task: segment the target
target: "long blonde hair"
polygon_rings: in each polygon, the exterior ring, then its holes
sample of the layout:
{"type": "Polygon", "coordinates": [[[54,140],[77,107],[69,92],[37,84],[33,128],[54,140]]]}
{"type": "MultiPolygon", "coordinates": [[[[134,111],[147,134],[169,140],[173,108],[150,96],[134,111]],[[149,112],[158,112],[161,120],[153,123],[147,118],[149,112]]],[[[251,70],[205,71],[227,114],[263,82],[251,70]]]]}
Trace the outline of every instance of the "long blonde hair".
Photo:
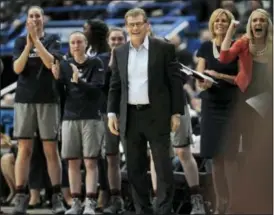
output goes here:
{"type": "Polygon", "coordinates": [[[266,17],[268,24],[268,26],[266,34],[266,41],[267,53],[265,54],[269,55],[267,56],[272,55],[272,51],[273,35],[273,24],[270,17],[269,13],[265,10],[260,8],[253,11],[249,17],[248,22],[246,28],[246,35],[250,42],[252,43],[252,42],[254,38],[251,27],[252,18],[255,13],[258,12],[262,14],[266,17]]]}
{"type": "Polygon", "coordinates": [[[265,45],[266,49],[264,55],[264,57],[267,61],[268,68],[267,69],[268,83],[269,81],[271,87],[273,84],[273,47],[272,49],[273,41],[273,25],[269,14],[266,10],[262,9],[255,9],[251,14],[248,20],[248,23],[246,27],[246,34],[243,36],[246,37],[249,41],[249,51],[252,55],[253,54],[256,52],[256,45],[254,44],[253,43],[254,38],[251,27],[252,18],[254,14],[254,13],[258,12],[262,14],[266,17],[268,24],[267,32],[265,38],[265,45]]]}

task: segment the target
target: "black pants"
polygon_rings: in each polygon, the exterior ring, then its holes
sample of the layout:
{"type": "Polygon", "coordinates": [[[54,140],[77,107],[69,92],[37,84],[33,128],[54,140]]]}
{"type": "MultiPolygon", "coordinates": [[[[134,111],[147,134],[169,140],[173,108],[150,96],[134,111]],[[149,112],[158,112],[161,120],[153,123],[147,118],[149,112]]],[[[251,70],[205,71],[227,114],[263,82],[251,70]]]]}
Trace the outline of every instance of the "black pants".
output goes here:
{"type": "Polygon", "coordinates": [[[101,156],[100,155],[97,162],[98,168],[98,179],[100,186],[100,190],[105,191],[109,191],[109,187],[107,171],[107,162],[106,158],[104,158],[101,156]]]}
{"type": "Polygon", "coordinates": [[[170,145],[170,132],[169,121],[167,126],[159,126],[159,121],[162,123],[161,119],[156,120],[152,117],[155,115],[150,108],[142,110],[138,110],[129,105],[128,107],[127,128],[125,137],[121,137],[124,138],[128,179],[132,189],[132,195],[137,215],[138,214],[143,214],[152,213],[149,195],[149,185],[147,172],[148,168],[147,144],[148,140],[150,145],[157,175],[157,209],[156,214],[171,214],[174,191],[174,182],[172,168],[169,151],[170,145]]]}

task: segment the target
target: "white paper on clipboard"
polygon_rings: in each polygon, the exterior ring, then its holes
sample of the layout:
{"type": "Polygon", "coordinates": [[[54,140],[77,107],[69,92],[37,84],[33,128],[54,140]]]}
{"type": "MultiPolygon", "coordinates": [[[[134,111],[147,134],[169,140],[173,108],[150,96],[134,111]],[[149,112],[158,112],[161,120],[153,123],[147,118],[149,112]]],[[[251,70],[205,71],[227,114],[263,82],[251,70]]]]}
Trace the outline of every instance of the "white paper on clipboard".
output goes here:
{"type": "Polygon", "coordinates": [[[180,64],[182,67],[180,70],[180,71],[185,73],[186,75],[196,77],[194,78],[200,79],[207,80],[215,84],[217,84],[217,82],[211,77],[200,72],[193,70],[190,68],[180,63],[180,64]]]}
{"type": "Polygon", "coordinates": [[[262,117],[265,117],[266,112],[267,112],[271,105],[272,100],[271,98],[271,94],[267,92],[265,92],[250,98],[246,100],[246,103],[259,113],[262,117]]]}

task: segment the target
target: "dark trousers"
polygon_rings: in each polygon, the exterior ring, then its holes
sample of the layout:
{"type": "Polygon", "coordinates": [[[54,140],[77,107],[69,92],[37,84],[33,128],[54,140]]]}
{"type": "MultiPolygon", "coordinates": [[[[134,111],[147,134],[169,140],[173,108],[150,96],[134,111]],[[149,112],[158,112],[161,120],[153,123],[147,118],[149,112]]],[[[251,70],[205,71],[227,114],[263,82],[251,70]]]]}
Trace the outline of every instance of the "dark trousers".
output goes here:
{"type": "Polygon", "coordinates": [[[149,184],[147,172],[148,168],[147,142],[149,142],[156,169],[157,177],[157,210],[153,213],[160,214],[171,214],[174,191],[174,182],[172,168],[169,151],[170,145],[170,130],[168,126],[163,130],[164,126],[159,126],[159,121],[155,120],[152,110],[149,108],[142,110],[138,110],[129,105],[128,110],[126,134],[124,138],[128,179],[132,190],[132,196],[137,214],[148,214],[152,212],[149,194],[149,184]]]}
{"type": "Polygon", "coordinates": [[[107,171],[107,163],[106,158],[104,158],[100,155],[97,162],[98,168],[98,179],[100,186],[100,190],[105,191],[109,191],[109,187],[107,171]]]}

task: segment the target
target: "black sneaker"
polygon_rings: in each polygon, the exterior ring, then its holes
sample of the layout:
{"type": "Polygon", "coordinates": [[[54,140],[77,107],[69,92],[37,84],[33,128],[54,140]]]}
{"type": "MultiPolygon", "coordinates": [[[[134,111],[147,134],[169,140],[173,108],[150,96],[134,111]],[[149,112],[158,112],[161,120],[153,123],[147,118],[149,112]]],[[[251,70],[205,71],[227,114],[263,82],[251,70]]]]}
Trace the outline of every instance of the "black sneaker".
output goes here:
{"type": "Polygon", "coordinates": [[[205,210],[203,198],[200,194],[195,194],[197,195],[192,195],[191,198],[192,209],[190,214],[192,215],[205,214],[205,210]]]}
{"type": "Polygon", "coordinates": [[[124,212],[124,202],[122,198],[120,197],[122,196],[111,196],[110,202],[109,204],[103,211],[104,214],[120,214],[124,212]]]}

